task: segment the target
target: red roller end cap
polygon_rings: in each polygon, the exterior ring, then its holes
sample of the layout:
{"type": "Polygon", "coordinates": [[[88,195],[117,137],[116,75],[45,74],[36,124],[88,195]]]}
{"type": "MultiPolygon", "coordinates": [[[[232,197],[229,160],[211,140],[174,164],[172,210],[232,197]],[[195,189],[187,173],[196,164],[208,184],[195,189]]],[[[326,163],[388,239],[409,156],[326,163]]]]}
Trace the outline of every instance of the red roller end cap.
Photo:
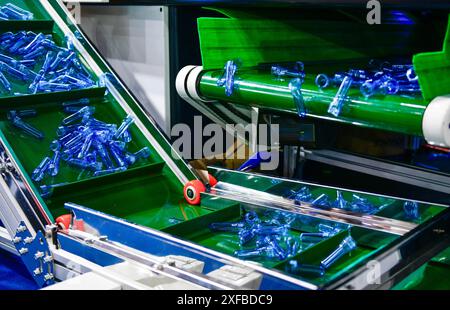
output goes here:
{"type": "Polygon", "coordinates": [[[56,219],[56,224],[61,228],[64,230],[69,229],[70,225],[72,221],[72,215],[70,214],[67,214],[60,216],[57,218],[56,219]]]}
{"type": "Polygon", "coordinates": [[[212,188],[213,187],[218,183],[217,179],[210,174],[209,175],[209,184],[212,188]]]}
{"type": "Polygon", "coordinates": [[[200,203],[201,197],[201,193],[206,191],[205,185],[199,180],[195,180],[188,182],[184,187],[184,196],[187,202],[192,205],[197,205],[200,203]]]}

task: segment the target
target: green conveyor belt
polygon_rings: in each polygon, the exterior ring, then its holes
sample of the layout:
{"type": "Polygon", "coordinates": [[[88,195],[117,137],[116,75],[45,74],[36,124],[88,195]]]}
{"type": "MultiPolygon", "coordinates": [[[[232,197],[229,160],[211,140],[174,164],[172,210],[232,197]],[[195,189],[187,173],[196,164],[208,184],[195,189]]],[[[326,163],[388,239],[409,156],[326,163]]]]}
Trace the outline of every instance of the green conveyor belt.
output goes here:
{"type": "MultiPolygon", "coordinates": [[[[33,170],[43,157],[49,154],[49,144],[55,137],[55,130],[66,115],[62,110],[62,102],[88,97],[96,110],[95,117],[103,121],[118,124],[127,114],[120,102],[103,88],[95,88],[86,90],[0,98],[0,139],[12,155],[31,188],[52,219],[66,212],[63,204],[71,202],[113,215],[144,226],[158,229],[223,253],[232,255],[235,250],[241,249],[234,235],[213,232],[208,229],[209,223],[239,220],[248,208],[238,203],[203,195],[201,206],[191,206],[185,202],[182,192],[183,186],[173,172],[140,129],[134,126],[131,130],[133,140],[129,147],[131,152],[146,146],[152,151],[149,159],[140,161],[124,172],[94,178],[92,172],[79,170],[62,164],[60,174],[54,178],[46,178],[40,182],[33,182],[30,177],[33,170]],[[8,110],[34,108],[39,115],[27,121],[44,132],[45,138],[40,141],[26,135],[10,124],[6,117],[8,110]],[[46,199],[41,196],[38,189],[43,184],[56,186],[52,195],[46,199]]],[[[266,260],[258,261],[265,266],[320,285],[354,269],[368,260],[399,237],[394,235],[354,227],[349,230],[359,245],[357,249],[338,260],[322,279],[293,273],[286,269],[286,261],[266,260]]],[[[221,180],[280,195],[287,191],[299,189],[299,184],[274,183],[268,178],[253,178],[246,174],[231,173],[214,173],[221,180]]],[[[62,38],[62,31],[36,1],[25,1],[28,9],[32,11],[39,20],[30,22],[0,22],[0,29],[6,31],[14,29],[28,30],[35,29],[37,23],[44,23],[56,38],[62,38]]],[[[301,262],[316,263],[331,253],[349,231],[345,229],[340,233],[315,245],[305,245],[299,254],[292,258],[301,262]]],[[[118,90],[128,106],[142,122],[160,148],[170,155],[171,146],[148,118],[144,114],[134,99],[123,89],[118,90]]],[[[377,206],[384,205],[379,214],[403,220],[402,203],[393,199],[368,194],[364,196],[377,206]]],[[[302,232],[316,232],[318,223],[323,220],[300,219],[292,224],[288,234],[296,237],[302,232]]],[[[442,211],[444,207],[422,204],[420,211],[422,216],[418,223],[422,223],[442,211]]],[[[100,56],[81,38],[81,42],[91,57],[104,72],[108,72],[109,68],[100,56]]],[[[325,193],[335,200],[336,190],[311,185],[311,191],[315,197],[325,193]]],[[[179,169],[190,179],[194,178],[183,161],[173,158],[179,169]]],[[[286,98],[279,103],[292,111],[292,104],[282,90],[279,95],[286,98]]],[[[66,14],[55,1],[49,1],[62,18],[66,14]]],[[[270,82],[268,77],[263,75],[252,75],[262,79],[262,84],[270,82]]],[[[77,31],[76,27],[64,18],[71,32],[77,31]]],[[[258,210],[261,217],[272,216],[262,210],[258,210]]],[[[345,198],[350,200],[351,192],[343,192],[345,198]]],[[[365,114],[365,110],[356,110],[357,115],[365,114]]],[[[224,89],[210,87],[215,93],[224,89]]],[[[403,119],[395,124],[400,125],[408,122],[403,119]]],[[[410,131],[418,131],[415,126],[411,124],[410,131]]],[[[0,0],[0,5],[8,1],[0,0]]],[[[215,83],[211,77],[210,83],[215,83]]]]}
{"type": "Polygon", "coordinates": [[[448,248],[442,252],[420,268],[411,274],[402,281],[396,285],[393,289],[398,290],[450,290],[450,248],[448,248]]]}

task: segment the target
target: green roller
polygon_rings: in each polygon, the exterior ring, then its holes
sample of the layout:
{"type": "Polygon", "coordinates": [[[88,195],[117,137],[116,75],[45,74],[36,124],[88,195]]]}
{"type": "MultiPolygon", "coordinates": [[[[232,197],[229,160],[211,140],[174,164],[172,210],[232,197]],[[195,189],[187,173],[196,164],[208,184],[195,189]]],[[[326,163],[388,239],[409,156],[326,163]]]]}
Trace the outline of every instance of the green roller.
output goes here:
{"type": "MultiPolygon", "coordinates": [[[[449,128],[450,114],[450,97],[446,96],[437,97],[429,104],[421,97],[413,97],[394,95],[367,97],[362,96],[357,88],[350,89],[347,99],[339,116],[335,117],[327,112],[329,105],[336,93],[337,89],[333,87],[321,90],[314,84],[315,74],[306,75],[302,90],[307,112],[307,116],[335,121],[353,125],[384,130],[425,137],[429,143],[448,147],[450,143],[450,132],[449,128]]],[[[225,88],[217,85],[217,81],[222,76],[223,70],[209,70],[205,71],[193,70],[186,79],[187,83],[191,81],[196,81],[196,86],[187,85],[188,91],[192,98],[198,98],[227,101],[235,104],[296,113],[296,108],[293,97],[289,88],[289,79],[283,80],[278,79],[267,72],[263,72],[253,69],[246,70],[242,68],[236,76],[235,89],[232,95],[228,97],[225,93],[225,88]],[[193,87],[197,93],[193,94],[193,87]]]]}
{"type": "Polygon", "coordinates": [[[269,70],[252,70],[263,64],[277,64],[300,60],[305,63],[306,80],[301,88],[308,116],[360,126],[425,137],[428,143],[450,148],[450,90],[449,86],[450,68],[450,24],[445,17],[436,21],[431,31],[428,23],[418,23],[411,27],[404,25],[381,25],[375,28],[363,23],[357,23],[350,19],[336,19],[332,16],[298,16],[291,18],[271,19],[273,13],[271,9],[253,13],[249,15],[235,10],[218,10],[227,17],[206,17],[197,19],[203,67],[192,68],[180,71],[177,89],[183,98],[207,104],[207,100],[219,100],[241,105],[295,113],[297,109],[289,87],[289,80],[278,80],[271,76],[269,70]],[[348,96],[340,115],[336,117],[328,113],[328,107],[336,94],[338,88],[331,87],[321,91],[313,81],[318,73],[330,74],[353,68],[362,68],[372,59],[394,59],[400,57],[406,59],[411,59],[419,79],[422,96],[410,97],[396,95],[364,97],[357,88],[350,89],[348,96]],[[225,96],[225,88],[216,85],[224,65],[228,60],[239,60],[243,67],[239,68],[235,82],[236,88],[231,97],[225,96]],[[430,40],[429,33],[435,31],[440,35],[430,40]],[[435,38],[444,39],[442,49],[435,38]]]}

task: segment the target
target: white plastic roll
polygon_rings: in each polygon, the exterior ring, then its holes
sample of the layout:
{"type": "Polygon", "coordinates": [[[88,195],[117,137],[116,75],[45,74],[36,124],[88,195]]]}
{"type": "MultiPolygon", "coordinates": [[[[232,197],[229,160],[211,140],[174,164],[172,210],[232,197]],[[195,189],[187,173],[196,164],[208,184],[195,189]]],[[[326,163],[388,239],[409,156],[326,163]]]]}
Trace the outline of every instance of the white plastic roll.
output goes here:
{"type": "Polygon", "coordinates": [[[197,66],[190,65],[181,69],[177,75],[176,80],[176,89],[180,97],[181,97],[186,101],[190,103],[195,102],[188,96],[186,85],[187,79],[190,73],[193,69],[197,67],[197,66]]]}
{"type": "Polygon", "coordinates": [[[440,96],[433,99],[427,107],[424,114],[422,124],[423,133],[426,140],[429,144],[444,147],[450,147],[450,94],[445,96],[440,96]]]}
{"type": "Polygon", "coordinates": [[[192,70],[189,74],[187,78],[186,85],[187,91],[190,97],[197,101],[203,102],[204,103],[213,102],[213,100],[207,100],[201,97],[199,93],[198,92],[198,87],[200,79],[200,76],[203,71],[203,66],[198,66],[192,70]]]}

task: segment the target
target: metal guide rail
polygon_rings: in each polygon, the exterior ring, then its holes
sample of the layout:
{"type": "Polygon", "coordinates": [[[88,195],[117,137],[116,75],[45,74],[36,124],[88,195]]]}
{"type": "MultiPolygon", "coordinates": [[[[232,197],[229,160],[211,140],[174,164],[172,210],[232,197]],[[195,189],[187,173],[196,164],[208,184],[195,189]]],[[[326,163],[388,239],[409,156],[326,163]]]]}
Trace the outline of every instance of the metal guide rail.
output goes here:
{"type": "Polygon", "coordinates": [[[254,204],[270,208],[273,208],[311,216],[328,220],[332,220],[381,231],[402,235],[414,229],[417,225],[413,223],[386,218],[373,215],[363,217],[361,214],[342,211],[336,207],[334,210],[322,210],[317,207],[307,202],[299,202],[274,195],[250,189],[237,185],[219,182],[213,189],[211,193],[222,198],[235,200],[243,203],[254,204]]]}

